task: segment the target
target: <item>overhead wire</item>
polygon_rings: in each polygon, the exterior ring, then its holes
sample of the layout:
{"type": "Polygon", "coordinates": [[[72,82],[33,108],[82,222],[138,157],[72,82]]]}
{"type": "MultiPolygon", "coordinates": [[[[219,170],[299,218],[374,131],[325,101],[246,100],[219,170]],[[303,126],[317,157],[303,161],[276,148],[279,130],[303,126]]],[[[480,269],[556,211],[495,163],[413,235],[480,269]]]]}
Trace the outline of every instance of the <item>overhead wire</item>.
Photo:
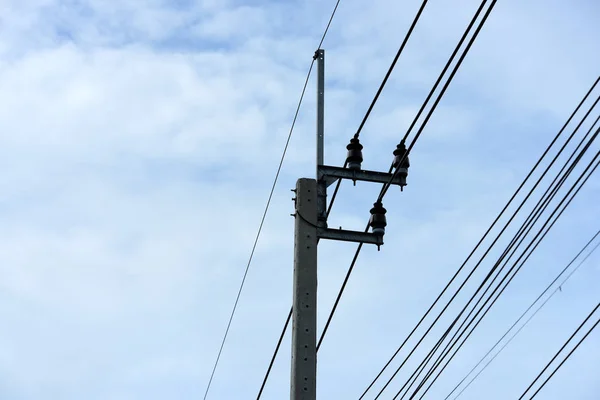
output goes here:
{"type": "MultiPolygon", "coordinates": [[[[592,85],[580,101],[574,110],[545,150],[508,201],[470,253],[424,314],[391,357],[365,390],[359,400],[365,396],[403,348],[440,300],[484,241],[528,181],[547,155],[581,108],[600,81],[600,75],[592,85]]],[[[540,183],[541,179],[534,185],[534,189],[540,183]]],[[[524,201],[517,210],[518,211],[524,205],[524,201]]],[[[498,235],[493,244],[499,239],[500,235],[498,235]]],[[[502,231],[503,232],[508,227],[508,223],[502,231]]],[[[541,175],[545,176],[546,171],[541,175]]]]}
{"type": "Polygon", "coordinates": [[[284,324],[284,328],[283,328],[272,356],[267,370],[262,382],[257,396],[257,400],[261,397],[264,390],[274,364],[281,345],[285,336],[286,331],[289,324],[291,320],[293,312],[293,309],[291,308],[284,324]]]}
{"type": "MultiPolygon", "coordinates": [[[[408,129],[401,141],[405,141],[414,127],[430,100],[434,93],[437,89],[447,71],[459,50],[462,46],[472,27],[482,10],[487,0],[484,0],[471,20],[459,41],[436,80],[432,88],[425,99],[408,129]]],[[[329,215],[341,184],[341,180],[338,180],[335,188],[326,214],[329,215]]],[[[356,134],[360,134],[362,127],[367,116],[365,116],[356,134]]],[[[389,173],[393,172],[393,163],[388,172],[389,173]]],[[[369,108],[370,109],[374,106],[374,101],[369,108]]],[[[345,163],[343,167],[347,167],[345,163]]],[[[384,87],[380,87],[381,90],[384,87]]]]}
{"type": "MultiPolygon", "coordinates": [[[[423,0],[420,7],[407,32],[392,62],[366,112],[360,123],[358,128],[353,138],[359,138],[360,134],[381,94],[398,61],[404,50],[404,49],[414,30],[428,2],[428,0],[423,0]]],[[[342,180],[340,178],[337,182],[332,195],[326,214],[328,217],[329,215],[334,203],[341,185],[342,180]]],[[[347,166],[347,160],[344,164],[345,169],[347,166]]]]}
{"type": "MultiPolygon", "coordinates": [[[[522,400],[530,390],[551,365],[569,344],[573,339],[585,325],[588,321],[600,307],[600,302],[596,306],[568,339],[542,370],[536,377],[519,398],[518,400],[522,400]]],[[[530,400],[534,398],[538,393],[553,376],[556,372],[597,326],[600,321],[600,317],[595,323],[574,347],[557,367],[530,398],[530,400]]]]}
{"type": "Polygon", "coordinates": [[[358,138],[373,109],[379,98],[405,47],[412,34],[412,33],[418,22],[429,0],[423,0],[420,7],[407,32],[391,64],[372,101],[359,125],[357,131],[354,135],[354,138],[358,138]]]}
{"type": "MultiPolygon", "coordinates": [[[[499,269],[496,275],[482,296],[477,302],[475,307],[479,304],[493,283],[497,278],[517,249],[531,230],[538,219],[556,193],[575,166],[580,161],[581,157],[589,147],[598,134],[598,131],[588,143],[582,152],[573,163],[565,175],[563,175],[561,180],[558,185],[555,184],[557,180],[561,175],[567,166],[587,137],[589,133],[582,140],[582,141],[573,152],[571,156],[552,183],[550,185],[534,209],[518,232],[500,258],[486,277],[478,289],[465,306],[447,332],[452,329],[454,325],[462,315],[487,281],[498,267],[506,255],[513,249],[511,254],[505,262],[503,267],[499,269]],[[516,241],[522,236],[518,245],[514,247],[516,241]],[[548,195],[549,190],[552,189],[552,193],[548,195]],[[527,230],[524,236],[522,235],[526,228],[527,230]]],[[[410,380],[419,369],[425,368],[424,360],[419,366],[418,370],[412,375],[400,391],[404,389],[410,380]]],[[[459,329],[460,330],[471,315],[475,308],[474,309],[469,314],[459,329]]],[[[451,343],[456,336],[456,333],[450,341],[451,343]]],[[[395,375],[387,382],[389,384],[395,375]]],[[[576,129],[577,130],[581,125],[580,123],[576,129]]],[[[586,118],[590,114],[586,114],[586,118]]],[[[418,372],[420,375],[421,371],[418,372]]]]}
{"type": "MultiPolygon", "coordinates": [[[[511,257],[515,254],[516,250],[520,245],[531,230],[536,222],[541,217],[542,213],[547,207],[560,188],[574,168],[588,149],[591,144],[596,138],[600,130],[597,130],[593,136],[588,142],[580,154],[576,158],[576,159],[569,167],[565,175],[562,175],[565,169],[571,161],[576,154],[579,149],[583,144],[588,137],[591,131],[598,119],[597,119],[590,129],[586,134],[577,147],[573,152],[562,168],[541,198],[537,205],[534,207],[534,211],[530,215],[525,223],[521,228],[518,234],[514,237],[516,238],[522,233],[524,228],[529,224],[529,227],[524,235],[520,240],[519,244],[512,250],[512,254],[504,261],[504,265],[498,270],[497,274],[491,282],[488,287],[469,314],[463,323],[450,341],[451,343],[462,328],[466,322],[470,317],[485,295],[491,286],[500,275],[501,272],[506,266],[511,257]],[[560,179],[558,184],[555,182],[560,179]],[[552,188],[552,192],[549,194],[547,193],[551,191],[552,188]]],[[[464,342],[468,338],[479,323],[487,313],[493,304],[504,290],[529,257],[533,251],[533,249],[530,253],[521,264],[517,270],[501,291],[496,298],[488,308],[484,314],[463,341],[464,342]]],[[[507,253],[506,250],[501,257],[497,262],[495,267],[498,266],[502,259],[507,253]]],[[[515,242],[513,238],[513,240],[507,249],[507,250],[511,248],[515,242]]],[[[471,301],[475,296],[474,296],[465,307],[463,310],[463,312],[471,301]]],[[[443,352],[445,352],[450,344],[449,342],[443,352]]],[[[478,316],[474,316],[469,325],[474,321],[474,319],[478,316]]],[[[538,244],[539,246],[539,241],[534,247],[534,251],[538,244]]],[[[468,325],[461,335],[462,336],[468,327],[468,325]]],[[[485,304],[491,299],[492,294],[485,304]]],[[[504,278],[500,284],[500,285],[504,282],[504,278]]],[[[514,269],[514,265],[510,272],[514,269]]],[[[434,366],[437,367],[438,363],[434,366]]],[[[460,338],[455,340],[457,341],[461,338],[460,338]]],[[[520,261],[518,259],[517,263],[520,261]]],[[[455,356],[453,355],[451,359],[455,356]]],[[[547,234],[547,232],[543,235],[547,234]]],[[[458,316],[462,315],[462,313],[458,316]]],[[[455,342],[452,346],[454,346],[455,342]]],[[[457,350],[454,354],[459,350],[457,350]]],[[[443,356],[447,355],[447,353],[443,356]]]]}
{"type": "MultiPolygon", "coordinates": [[[[465,49],[451,73],[448,79],[442,88],[432,106],[410,144],[398,164],[401,165],[408,156],[421,135],[434,112],[457,72],[473,44],[477,38],[486,21],[497,2],[497,0],[492,0],[492,1],[489,7],[486,11],[465,49]]],[[[393,175],[388,182],[384,185],[380,194],[377,200],[378,202],[382,201],[385,195],[389,189],[392,183],[400,171],[400,169],[396,169],[393,175]]]]}
{"type": "MultiPolygon", "coordinates": [[[[459,329],[455,334],[435,363],[430,369],[426,376],[410,398],[413,399],[443,361],[476,319],[487,305],[487,308],[454,352],[434,378],[420,398],[421,399],[432,386],[479,324],[491,308],[537,247],[583,186],[597,167],[598,163],[596,165],[568,201],[560,212],[547,229],[546,226],[557,211],[571,193],[575,187],[591,167],[593,162],[598,158],[599,152],[589,166],[567,194],[553,213],[507,274],[477,312],[464,329],[463,326],[476,308],[471,311],[459,329]],[[496,292],[504,284],[504,286],[497,295],[496,292]],[[488,304],[494,295],[496,296],[488,306],[488,304]],[[520,260],[524,257],[527,252],[529,252],[522,262],[520,260]],[[511,278],[505,283],[506,279],[512,274],[511,278]],[[533,246],[533,248],[529,250],[533,246]]],[[[478,302],[475,307],[482,301],[483,297],[478,302]]],[[[495,279],[500,275],[497,275],[495,279]]]]}
{"type": "MultiPolygon", "coordinates": [[[[527,257],[520,263],[519,267],[511,278],[512,279],[528,259],[549,231],[583,186],[591,174],[590,173],[559,213],[546,230],[546,227],[551,220],[579,182],[581,178],[577,181],[542,227],[538,233],[513,266],[509,272],[497,287],[474,317],[460,335],[458,334],[475,309],[471,311],[456,333],[455,333],[438,358],[409,399],[413,399],[424,385],[427,380],[439,366],[452,349],[461,338],[466,331],[497,291],[499,287],[503,284],[506,278],[514,269],[521,260],[524,255],[529,251],[527,257]],[[529,250],[535,242],[533,249],[529,250]],[[542,235],[539,239],[537,238],[542,235]]],[[[467,308],[468,304],[455,319],[450,326],[436,344],[435,348],[431,350],[426,359],[422,361],[418,367],[397,393],[394,399],[398,398],[401,392],[406,388],[405,394],[400,398],[403,399],[408,393],[413,384],[417,381],[418,376],[423,372],[429,360],[432,359],[431,355],[438,349],[456,323],[467,308]]],[[[440,372],[436,376],[431,384],[427,388],[420,398],[423,398],[424,396],[458,351],[490,309],[493,304],[498,298],[510,282],[510,280],[502,289],[500,293],[495,298],[493,303],[489,305],[487,309],[476,324],[455,351],[450,359],[446,363],[440,372]]],[[[491,284],[476,305],[477,306],[487,291],[491,286],[491,284]]],[[[474,295],[469,302],[476,296],[474,295]]],[[[500,261],[495,264],[498,265],[500,261]]],[[[480,288],[484,286],[481,284],[480,288]]],[[[584,175],[588,170],[587,168],[584,175]]]]}
{"type": "MultiPolygon", "coordinates": [[[[443,400],[447,400],[487,358],[525,317],[529,312],[543,297],[567,271],[600,234],[600,229],[596,233],[567,265],[529,306],[521,315],[477,363],[457,384],[449,394],[443,400]]],[[[461,390],[452,400],[458,399],[468,388],[512,341],[544,307],[555,294],[559,292],[566,283],[580,268],[588,259],[600,246],[600,240],[585,256],[577,265],[556,287],[515,332],[485,364],[478,372],[461,390]]]]}
{"type": "MultiPolygon", "coordinates": [[[[557,176],[546,191],[542,197],[543,199],[551,188],[555,188],[555,192],[560,185],[555,185],[559,175],[561,175],[568,164],[572,159],[588,137],[600,119],[600,115],[594,122],[586,134],[571,155],[557,176]]],[[[472,372],[472,370],[453,390],[448,396],[449,397],[464,381],[472,372]]],[[[482,359],[474,368],[476,368],[484,360],[482,359]]],[[[564,179],[560,182],[561,186],[564,179]]],[[[597,130],[595,135],[599,134],[597,130]]],[[[489,353],[484,356],[485,359],[489,353]]],[[[504,337],[500,339],[501,341],[504,337]]],[[[489,350],[492,351],[492,349],[489,350]]]]}
{"type": "Polygon", "coordinates": [[[240,286],[238,290],[232,311],[229,318],[224,336],[221,343],[215,363],[213,367],[207,388],[203,399],[206,400],[226,341],[241,295],[249,270],[258,242],[274,192],[289,144],[305,92],[308,81],[311,74],[314,63],[314,59],[308,71],[300,99],[298,103],[291,127],[285,144],[284,149],[276,174],[270,193],[267,200],[267,204],[263,213],[256,237],[253,244],[250,256],[245,269],[240,286]]]}
{"type": "Polygon", "coordinates": [[[540,391],[556,373],[571,356],[589,335],[598,325],[600,322],[600,317],[596,322],[580,340],[575,346],[554,370],[536,391],[530,399],[531,400],[537,396],[540,391]]]}
{"type": "MultiPolygon", "coordinates": [[[[289,145],[296,123],[306,90],[314,65],[316,58],[316,52],[309,67],[302,89],[301,93],[288,134],[272,185],[269,194],[254,241],[250,254],[236,297],[218,352],[205,392],[203,399],[206,400],[226,342],[231,326],[245,283],[262,230],[280,174],[289,145]]],[[[324,32],[321,37],[318,48],[320,48],[327,34],[338,7],[341,0],[337,0],[324,32]]]]}
{"type": "MultiPolygon", "coordinates": [[[[487,11],[472,37],[468,43],[465,49],[437,97],[433,105],[415,137],[405,155],[401,160],[400,163],[404,161],[409,152],[415,144],[419,137],[442,98],[473,44],[497,0],[494,0],[491,7],[487,11]]],[[[345,288],[356,262],[359,253],[362,248],[363,243],[359,243],[354,257],[347,272],[339,292],[334,303],[334,305],[325,325],[324,329],[319,340],[320,345],[327,331],[345,288]]],[[[384,184],[377,200],[380,201],[387,190],[384,184]]],[[[424,104],[428,102],[432,94],[431,92],[424,104]]],[[[467,29],[467,31],[472,27],[474,20],[467,29]]],[[[407,132],[403,140],[411,133],[407,132]]],[[[365,232],[368,230],[369,224],[366,225],[365,232]]],[[[445,67],[443,72],[448,69],[445,67]]],[[[454,51],[453,56],[457,53],[454,51]]],[[[462,44],[463,38],[460,43],[462,44]]],[[[415,123],[418,118],[417,116],[415,123]]],[[[479,14],[480,9],[477,14],[479,14]]],[[[447,66],[451,63],[449,62],[447,66]]]]}
{"type": "MultiPolygon", "coordinates": [[[[462,271],[468,262],[475,253],[526,184],[564,132],[567,127],[572,121],[600,81],[600,77],[598,77],[587,92],[535,164],[522,182],[479,241],[453,276],[428,309],[391,357],[365,390],[359,399],[365,398],[364,397],[382,375],[427,317],[462,271]]],[[[478,267],[483,259],[497,242],[537,187],[568,143],[570,137],[550,163],[505,225],[489,247],[480,261],[471,271],[452,297],[447,303],[421,338],[415,347],[398,368],[388,383],[391,381],[408,360],[419,345],[437,322],[478,267]]],[[[588,111],[587,115],[592,111],[588,111]]],[[[382,390],[386,389],[387,385],[382,390]]]]}

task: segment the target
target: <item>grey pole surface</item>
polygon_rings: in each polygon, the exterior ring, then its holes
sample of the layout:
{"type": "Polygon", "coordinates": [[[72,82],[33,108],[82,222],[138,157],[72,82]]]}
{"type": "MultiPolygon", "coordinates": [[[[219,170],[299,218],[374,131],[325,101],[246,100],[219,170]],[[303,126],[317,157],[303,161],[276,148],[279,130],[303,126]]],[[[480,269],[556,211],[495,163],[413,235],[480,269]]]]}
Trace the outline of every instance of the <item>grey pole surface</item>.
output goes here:
{"type": "Polygon", "coordinates": [[[324,54],[324,50],[320,48],[317,52],[317,86],[317,133],[317,167],[324,164],[324,54]]]}
{"type": "Polygon", "coordinates": [[[316,358],[317,287],[317,183],[315,179],[302,178],[297,181],[296,190],[295,237],[294,255],[293,296],[292,350],[291,371],[291,400],[316,400],[316,371],[317,367],[316,358]]]}
{"type": "MultiPolygon", "coordinates": [[[[324,80],[325,70],[324,72],[325,54],[323,48],[316,51],[317,69],[317,96],[316,141],[316,179],[319,180],[319,168],[324,165],[324,93],[325,87],[324,80]]],[[[326,187],[325,182],[318,181],[318,195],[317,204],[318,226],[322,228],[327,228],[326,215],[327,206],[326,201],[326,187]]]]}

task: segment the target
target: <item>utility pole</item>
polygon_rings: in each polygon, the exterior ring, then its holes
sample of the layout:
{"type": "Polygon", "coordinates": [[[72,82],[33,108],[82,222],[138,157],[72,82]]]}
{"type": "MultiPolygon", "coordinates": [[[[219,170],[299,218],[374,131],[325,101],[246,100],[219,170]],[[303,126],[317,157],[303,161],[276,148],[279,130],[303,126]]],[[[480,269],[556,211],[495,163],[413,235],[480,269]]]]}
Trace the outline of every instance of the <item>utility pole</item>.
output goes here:
{"type": "Polygon", "coordinates": [[[295,229],[293,310],[291,400],[316,400],[316,343],[317,267],[317,187],[316,180],[303,178],[297,181],[296,190],[296,212],[295,229]]]}
{"type": "Polygon", "coordinates": [[[316,179],[301,178],[296,183],[295,214],[295,226],[293,291],[291,385],[290,400],[316,400],[316,384],[317,362],[316,345],[317,329],[317,246],[320,239],[376,244],[378,248],[383,244],[386,222],[385,215],[386,211],[381,203],[376,203],[370,211],[371,215],[369,222],[372,232],[351,231],[339,229],[328,229],[327,224],[327,188],[340,179],[373,182],[385,184],[389,182],[402,188],[406,185],[408,158],[400,165],[396,160],[405,148],[402,142],[394,153],[396,157],[394,165],[398,170],[396,174],[371,171],[361,169],[363,147],[355,136],[347,147],[348,152],[347,161],[348,168],[332,167],[324,164],[324,50],[320,49],[315,52],[318,73],[317,82],[317,132],[316,179]]]}

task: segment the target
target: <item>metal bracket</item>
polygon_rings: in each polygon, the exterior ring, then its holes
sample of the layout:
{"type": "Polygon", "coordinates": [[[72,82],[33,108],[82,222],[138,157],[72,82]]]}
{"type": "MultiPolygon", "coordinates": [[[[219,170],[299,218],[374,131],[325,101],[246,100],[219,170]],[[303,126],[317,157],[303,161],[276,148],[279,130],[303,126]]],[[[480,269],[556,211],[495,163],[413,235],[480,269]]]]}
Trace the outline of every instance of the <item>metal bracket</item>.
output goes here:
{"type": "MultiPolygon", "coordinates": [[[[355,181],[363,181],[387,184],[395,174],[365,170],[353,170],[346,168],[323,165],[318,167],[318,180],[325,182],[327,187],[334,183],[339,179],[347,179],[355,181]]],[[[398,185],[403,185],[402,177],[397,174],[391,182],[391,184],[398,185]]]]}
{"type": "Polygon", "coordinates": [[[318,229],[317,236],[321,239],[326,239],[351,242],[356,242],[372,244],[379,246],[383,245],[383,235],[378,235],[373,233],[367,232],[352,231],[339,229],[325,229],[318,229]]]}

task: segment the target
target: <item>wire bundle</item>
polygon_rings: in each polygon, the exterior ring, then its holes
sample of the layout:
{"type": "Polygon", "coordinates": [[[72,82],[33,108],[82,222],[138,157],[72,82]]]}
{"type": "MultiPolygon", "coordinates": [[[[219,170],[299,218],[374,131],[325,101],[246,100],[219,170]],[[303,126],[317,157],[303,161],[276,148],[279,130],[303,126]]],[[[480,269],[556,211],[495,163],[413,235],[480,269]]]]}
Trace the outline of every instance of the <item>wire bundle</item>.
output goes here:
{"type": "MultiPolygon", "coordinates": [[[[565,350],[574,338],[596,312],[600,308],[600,304],[599,302],[583,322],[579,326],[548,363],[536,377],[532,383],[527,388],[518,400],[522,400],[533,387],[538,382],[542,376],[554,362],[565,350]]],[[[548,376],[537,389],[529,398],[530,400],[536,397],[541,390],[577,349],[581,344],[598,325],[600,322],[600,317],[598,317],[596,321],[581,338],[563,359],[548,376]]]]}
{"type": "MultiPolygon", "coordinates": [[[[508,245],[490,269],[483,281],[420,364],[405,382],[394,398],[422,398],[466,341],[538,246],[598,166],[600,153],[598,151],[540,227],[538,223],[571,174],[589,150],[600,132],[600,128],[594,130],[596,119],[531,211],[508,245]],[[532,238],[527,240],[535,227],[537,232],[532,238]],[[514,263],[511,261],[519,251],[514,263]],[[420,377],[429,365],[427,372],[420,377]],[[431,378],[429,385],[425,386],[431,378]],[[450,355],[455,346],[455,351],[450,355]]],[[[590,107],[503,228],[439,314],[377,395],[376,399],[383,393],[431,331],[482,263],[521,210],[537,189],[539,185],[597,105],[600,96],[590,107]]],[[[514,199],[560,137],[598,83],[597,80],[548,148],[501,213],[499,218],[514,199]]],[[[497,218],[426,314],[427,315],[450,286],[499,219],[497,218]]],[[[407,342],[426,316],[424,316],[363,394],[362,398],[369,391],[407,342]]]]}
{"type": "Polygon", "coordinates": [[[528,313],[550,290],[554,285],[554,289],[528,318],[502,346],[498,350],[466,385],[461,390],[452,400],[458,399],[464,392],[481,374],[526,326],[559,290],[562,291],[563,286],[579,269],[592,254],[597,250],[600,245],[600,240],[567,276],[557,284],[559,280],[568,270],[571,266],[593,242],[600,234],[600,229],[586,244],[568,264],[527,308],[521,315],[490,349],[444,399],[445,400],[449,399],[467,379],[501,343],[528,313]]]}

